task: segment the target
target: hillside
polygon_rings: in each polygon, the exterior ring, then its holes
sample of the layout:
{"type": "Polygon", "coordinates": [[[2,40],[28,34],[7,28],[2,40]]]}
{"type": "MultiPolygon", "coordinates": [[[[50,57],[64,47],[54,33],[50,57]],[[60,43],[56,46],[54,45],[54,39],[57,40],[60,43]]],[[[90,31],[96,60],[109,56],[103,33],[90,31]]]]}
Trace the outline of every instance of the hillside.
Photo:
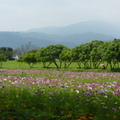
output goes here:
{"type": "Polygon", "coordinates": [[[95,33],[88,32],[90,33],[77,34],[62,36],[52,35],[42,34],[42,35],[39,33],[34,33],[14,32],[15,33],[11,32],[0,32],[0,47],[12,47],[14,49],[18,48],[20,46],[29,42],[31,42],[33,44],[38,46],[39,47],[43,47],[47,46],[51,44],[61,44],[66,46],[70,48],[74,47],[83,43],[89,42],[93,40],[100,40],[107,41],[112,40],[115,38],[113,37],[101,34],[95,33]]]}
{"type": "Polygon", "coordinates": [[[120,37],[120,27],[119,27],[114,24],[104,21],[98,21],[92,20],[94,21],[87,21],[73,24],[65,26],[57,27],[51,27],[39,28],[35,28],[28,31],[31,32],[43,32],[47,34],[51,34],[64,35],[79,34],[85,33],[87,32],[91,32],[95,33],[104,34],[110,36],[108,35],[115,37],[120,37]]]}
{"type": "Polygon", "coordinates": [[[33,44],[38,46],[39,47],[43,47],[47,46],[51,44],[61,44],[66,46],[70,48],[72,48],[81,44],[89,42],[93,40],[111,41],[115,38],[119,38],[119,33],[120,29],[117,27],[109,23],[101,21],[87,21],[89,22],[84,22],[73,24],[67,26],[61,27],[52,27],[36,29],[32,29],[25,32],[0,32],[0,47],[11,47],[14,49],[15,49],[26,43],[30,42],[33,44]]]}

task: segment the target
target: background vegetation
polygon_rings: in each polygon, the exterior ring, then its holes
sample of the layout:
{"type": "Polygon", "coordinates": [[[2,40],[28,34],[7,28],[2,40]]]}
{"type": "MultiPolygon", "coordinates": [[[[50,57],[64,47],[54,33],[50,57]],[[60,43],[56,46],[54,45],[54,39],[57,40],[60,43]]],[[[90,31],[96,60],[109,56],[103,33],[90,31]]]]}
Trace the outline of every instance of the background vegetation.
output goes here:
{"type": "MultiPolygon", "coordinates": [[[[120,58],[120,39],[114,39],[114,40],[109,42],[105,42],[98,40],[94,40],[88,43],[82,44],[71,49],[63,45],[59,44],[55,45],[51,45],[37,49],[29,43],[25,45],[24,46],[23,53],[22,51],[23,45],[21,49],[14,51],[11,49],[6,49],[1,48],[1,52],[1,53],[6,59],[6,60],[1,58],[0,59],[1,62],[8,60],[11,60],[13,55],[18,55],[19,59],[16,60],[19,62],[18,68],[19,67],[23,67],[23,65],[25,65],[24,67],[28,67],[23,63],[27,63],[31,69],[33,66],[38,68],[40,65],[40,68],[44,68],[48,69],[52,68],[59,69],[64,69],[75,70],[73,69],[80,70],[84,70],[82,69],[90,70],[92,69],[93,70],[97,69],[98,71],[101,69],[111,71],[119,71],[120,65],[119,66],[120,58]],[[8,52],[10,54],[5,54],[8,52]],[[2,52],[3,51],[4,49],[4,52],[2,52]],[[42,63],[42,67],[41,65],[42,63]]],[[[14,64],[13,66],[10,67],[14,67],[14,64]]]]}

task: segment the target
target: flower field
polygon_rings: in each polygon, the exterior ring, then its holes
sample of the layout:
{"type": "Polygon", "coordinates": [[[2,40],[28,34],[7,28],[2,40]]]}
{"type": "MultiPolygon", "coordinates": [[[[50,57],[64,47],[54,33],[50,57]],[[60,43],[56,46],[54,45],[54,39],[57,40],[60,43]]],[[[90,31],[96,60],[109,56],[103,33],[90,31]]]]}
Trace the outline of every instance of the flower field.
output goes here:
{"type": "Polygon", "coordinates": [[[115,120],[120,120],[120,73],[110,73],[78,72],[60,71],[46,70],[9,70],[1,69],[0,72],[0,120],[115,120]]]}

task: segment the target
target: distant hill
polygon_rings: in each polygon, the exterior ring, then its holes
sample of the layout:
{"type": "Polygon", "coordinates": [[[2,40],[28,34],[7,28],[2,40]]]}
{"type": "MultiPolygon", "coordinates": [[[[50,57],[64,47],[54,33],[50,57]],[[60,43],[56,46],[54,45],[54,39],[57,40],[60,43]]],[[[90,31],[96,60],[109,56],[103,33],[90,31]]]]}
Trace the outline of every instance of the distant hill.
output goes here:
{"type": "Polygon", "coordinates": [[[81,34],[75,34],[63,36],[46,34],[31,32],[32,33],[18,32],[0,32],[0,47],[13,47],[11,48],[15,49],[21,46],[22,45],[27,43],[30,42],[35,45],[39,47],[45,47],[51,44],[61,44],[66,46],[70,48],[72,48],[81,44],[89,42],[93,40],[98,40],[109,41],[114,39],[114,37],[109,36],[102,34],[94,33],[90,32],[81,34]]]}
{"type": "Polygon", "coordinates": [[[119,38],[119,33],[120,29],[117,27],[109,23],[102,21],[89,21],[87,22],[83,22],[66,26],[62,27],[52,27],[36,29],[32,29],[25,32],[0,32],[0,47],[11,47],[14,49],[15,49],[26,43],[30,42],[33,44],[38,46],[39,47],[45,47],[51,44],[61,44],[66,46],[70,48],[72,48],[81,44],[89,42],[93,40],[111,41],[115,38],[119,38]]]}
{"type": "Polygon", "coordinates": [[[98,21],[92,20],[94,21],[87,21],[74,24],[72,24],[67,26],[57,27],[51,27],[39,28],[35,28],[28,31],[31,32],[42,32],[48,34],[66,35],[76,34],[80,34],[88,32],[92,32],[95,33],[104,34],[110,36],[116,37],[120,37],[120,27],[117,26],[111,23],[104,21],[98,21]]]}
{"type": "Polygon", "coordinates": [[[33,44],[38,46],[39,47],[45,47],[51,44],[62,44],[70,48],[77,46],[83,43],[89,42],[93,40],[100,40],[107,41],[112,40],[115,38],[113,37],[101,34],[95,33],[89,33],[91,32],[80,34],[76,34],[63,36],[51,35],[43,34],[45,35],[38,33],[20,33],[16,32],[18,33],[8,32],[0,32],[0,47],[13,47],[11,48],[15,49],[21,46],[22,45],[27,43],[30,42],[33,44]]]}
{"type": "Polygon", "coordinates": [[[15,49],[21,46],[21,45],[26,44],[29,42],[30,42],[35,45],[39,47],[44,47],[50,44],[54,44],[54,42],[50,41],[52,42],[43,39],[41,38],[38,39],[33,37],[26,36],[22,35],[25,33],[17,32],[0,32],[0,47],[10,47],[14,49],[15,49]]]}

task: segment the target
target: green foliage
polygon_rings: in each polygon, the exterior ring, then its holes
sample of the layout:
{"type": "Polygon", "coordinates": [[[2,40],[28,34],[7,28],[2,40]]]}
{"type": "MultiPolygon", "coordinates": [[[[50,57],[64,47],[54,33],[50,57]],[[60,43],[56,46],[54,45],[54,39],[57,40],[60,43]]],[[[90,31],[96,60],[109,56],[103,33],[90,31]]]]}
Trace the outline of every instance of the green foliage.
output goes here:
{"type": "Polygon", "coordinates": [[[33,53],[28,53],[24,55],[24,62],[28,63],[30,67],[34,67],[32,66],[37,62],[35,56],[37,54],[33,53]]]}
{"type": "Polygon", "coordinates": [[[72,54],[70,49],[66,49],[62,51],[60,55],[60,59],[64,64],[64,68],[70,67],[69,66],[72,62],[72,54]]]}
{"type": "Polygon", "coordinates": [[[103,49],[103,54],[102,52],[103,56],[102,54],[103,60],[104,60],[109,64],[110,64],[111,69],[115,67],[116,65],[116,63],[117,65],[120,59],[120,41],[118,40],[111,42],[105,44],[107,44],[106,48],[104,44],[103,49]]]}
{"type": "Polygon", "coordinates": [[[79,67],[80,69],[81,67],[81,61],[83,63],[85,68],[89,68],[90,67],[88,63],[89,60],[90,62],[90,53],[92,49],[91,43],[87,43],[85,44],[81,44],[81,45],[76,47],[72,49],[72,56],[74,61],[77,62],[77,63],[79,67]]]}
{"type": "Polygon", "coordinates": [[[46,54],[45,47],[43,47],[39,49],[36,53],[36,59],[38,62],[42,62],[43,63],[43,67],[46,68],[47,66],[46,67],[46,62],[51,62],[49,58],[46,54]]]}
{"type": "Polygon", "coordinates": [[[28,53],[36,53],[38,51],[36,50],[32,50],[30,51],[26,52],[28,53]]]}
{"type": "Polygon", "coordinates": [[[0,54],[0,62],[6,62],[6,57],[2,54],[0,54]]]}
{"type": "Polygon", "coordinates": [[[72,52],[72,58],[74,62],[75,62],[79,61],[80,57],[80,55],[82,51],[80,47],[81,46],[77,46],[75,47],[71,50],[72,52]]]}
{"type": "Polygon", "coordinates": [[[67,61],[65,62],[69,61],[73,61],[72,60],[71,54],[72,56],[71,51],[70,49],[66,49],[62,51],[59,58],[63,61],[67,61]]]}
{"type": "Polygon", "coordinates": [[[90,62],[91,60],[94,68],[98,68],[100,64],[102,61],[102,56],[101,56],[99,47],[104,44],[103,43],[102,41],[95,40],[91,42],[92,48],[92,50],[90,52],[90,62]]]}
{"type": "Polygon", "coordinates": [[[6,62],[7,60],[5,55],[1,54],[0,55],[0,67],[2,67],[3,62],[6,62]]]}
{"type": "Polygon", "coordinates": [[[32,66],[37,62],[36,57],[36,52],[29,52],[25,54],[19,57],[20,58],[16,61],[21,62],[26,62],[30,67],[34,67],[32,66]]]}
{"type": "Polygon", "coordinates": [[[94,40],[88,43],[82,44],[71,49],[70,49],[65,46],[59,44],[55,45],[50,45],[46,47],[43,47],[37,50],[34,50],[27,52],[28,53],[23,55],[17,60],[20,62],[25,62],[29,64],[31,66],[30,64],[33,64],[37,62],[42,62],[44,68],[49,68],[50,65],[54,64],[57,68],[61,68],[63,64],[64,68],[68,68],[71,64],[72,62],[76,62],[78,66],[78,68],[90,69],[92,68],[96,69],[100,67],[102,63],[103,66],[102,66],[105,70],[109,65],[110,67],[110,69],[119,68],[120,56],[120,39],[116,39],[116,40],[109,42],[105,42],[98,40],[94,40]],[[107,64],[104,64],[105,63],[107,64]]]}
{"type": "Polygon", "coordinates": [[[1,47],[0,50],[0,54],[2,54],[7,57],[5,58],[9,60],[13,59],[13,49],[9,47],[1,47]]]}
{"type": "Polygon", "coordinates": [[[50,45],[46,47],[42,48],[37,51],[36,57],[37,61],[42,62],[43,62],[43,67],[47,67],[52,63],[54,63],[58,69],[59,67],[57,63],[58,60],[60,60],[60,55],[63,50],[68,49],[68,48],[62,45],[58,44],[56,45],[50,45]],[[46,62],[49,62],[48,66],[47,64],[46,66],[46,62]]]}
{"type": "Polygon", "coordinates": [[[24,62],[24,55],[22,55],[19,57],[20,58],[16,60],[19,62],[24,62]]]}

